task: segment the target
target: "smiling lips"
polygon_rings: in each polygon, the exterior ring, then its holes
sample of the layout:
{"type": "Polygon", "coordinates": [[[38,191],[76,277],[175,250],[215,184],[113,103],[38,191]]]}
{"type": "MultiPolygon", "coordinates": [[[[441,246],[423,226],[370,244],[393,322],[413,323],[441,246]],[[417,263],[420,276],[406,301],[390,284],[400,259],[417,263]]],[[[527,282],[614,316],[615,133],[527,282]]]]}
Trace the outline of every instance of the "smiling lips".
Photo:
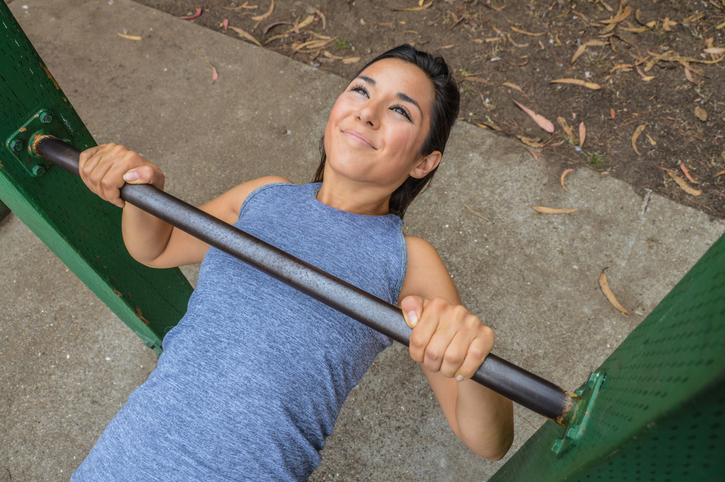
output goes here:
{"type": "Polygon", "coordinates": [[[367,139],[364,135],[354,130],[350,129],[346,129],[341,132],[353,138],[355,140],[366,145],[375,150],[378,149],[373,145],[371,141],[367,139]]]}

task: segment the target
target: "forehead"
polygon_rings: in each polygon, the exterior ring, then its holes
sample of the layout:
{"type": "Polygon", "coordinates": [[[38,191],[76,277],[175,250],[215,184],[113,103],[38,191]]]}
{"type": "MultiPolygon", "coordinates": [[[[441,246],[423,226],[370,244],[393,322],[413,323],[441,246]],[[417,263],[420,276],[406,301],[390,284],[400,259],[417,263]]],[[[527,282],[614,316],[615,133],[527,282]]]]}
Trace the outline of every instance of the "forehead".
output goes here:
{"type": "Polygon", "coordinates": [[[374,63],[362,71],[359,75],[371,78],[375,81],[375,87],[389,90],[405,94],[415,99],[422,107],[430,105],[434,97],[434,89],[431,81],[423,70],[413,64],[397,59],[385,59],[374,63]]]}

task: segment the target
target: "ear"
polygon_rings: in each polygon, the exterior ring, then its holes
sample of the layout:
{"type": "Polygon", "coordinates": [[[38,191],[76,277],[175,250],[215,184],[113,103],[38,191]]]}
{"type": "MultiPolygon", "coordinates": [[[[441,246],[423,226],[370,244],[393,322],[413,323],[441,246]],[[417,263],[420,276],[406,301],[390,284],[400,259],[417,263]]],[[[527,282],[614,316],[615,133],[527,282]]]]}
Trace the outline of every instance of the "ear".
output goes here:
{"type": "Polygon", "coordinates": [[[424,177],[438,166],[441,160],[442,156],[441,152],[437,151],[433,151],[433,152],[426,156],[421,158],[417,163],[413,169],[409,174],[411,177],[420,179],[424,177]]]}

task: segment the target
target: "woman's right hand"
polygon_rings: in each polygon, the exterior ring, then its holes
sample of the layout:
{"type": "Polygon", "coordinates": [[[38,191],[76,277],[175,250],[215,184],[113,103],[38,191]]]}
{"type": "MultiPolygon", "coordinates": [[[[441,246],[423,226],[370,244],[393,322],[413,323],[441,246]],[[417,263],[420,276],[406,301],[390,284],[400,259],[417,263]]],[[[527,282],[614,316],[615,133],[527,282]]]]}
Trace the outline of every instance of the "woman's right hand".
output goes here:
{"type": "Polygon", "coordinates": [[[97,146],[86,150],[81,153],[79,159],[79,173],[81,178],[90,190],[103,199],[119,207],[124,207],[125,203],[120,196],[120,190],[124,183],[135,184],[151,184],[163,191],[165,179],[163,172],[155,165],[134,152],[121,145],[110,143],[97,146]]]}

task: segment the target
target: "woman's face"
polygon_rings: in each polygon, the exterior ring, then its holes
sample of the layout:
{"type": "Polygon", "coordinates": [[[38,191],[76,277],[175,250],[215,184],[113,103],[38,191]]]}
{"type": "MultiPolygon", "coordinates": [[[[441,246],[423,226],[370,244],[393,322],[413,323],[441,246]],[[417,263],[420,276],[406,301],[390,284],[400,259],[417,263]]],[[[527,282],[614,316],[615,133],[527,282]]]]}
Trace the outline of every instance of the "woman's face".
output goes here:
{"type": "Polygon", "coordinates": [[[334,175],[359,183],[370,183],[395,190],[408,176],[423,177],[427,172],[423,173],[418,166],[424,159],[420,154],[420,148],[429,131],[431,106],[434,99],[433,85],[424,72],[412,64],[396,59],[384,59],[369,66],[355,79],[338,98],[333,108],[325,130],[325,147],[327,158],[325,180],[328,180],[328,170],[334,175]]]}

